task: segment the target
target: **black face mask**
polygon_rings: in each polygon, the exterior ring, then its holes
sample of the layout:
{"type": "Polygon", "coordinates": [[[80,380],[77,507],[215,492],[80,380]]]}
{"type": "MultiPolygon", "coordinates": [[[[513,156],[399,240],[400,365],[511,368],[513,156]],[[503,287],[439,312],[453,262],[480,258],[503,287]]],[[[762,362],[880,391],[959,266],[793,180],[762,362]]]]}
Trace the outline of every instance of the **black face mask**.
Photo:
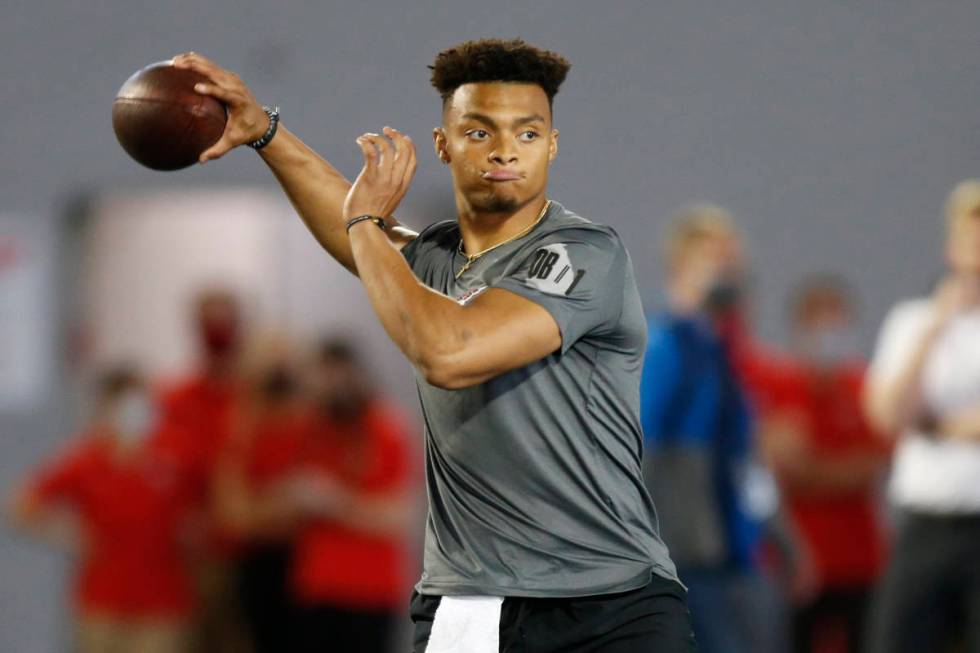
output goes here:
{"type": "Polygon", "coordinates": [[[287,369],[281,368],[276,368],[267,372],[262,379],[260,385],[260,392],[264,398],[271,399],[282,399],[290,396],[294,394],[296,390],[296,381],[287,369]]]}
{"type": "Polygon", "coordinates": [[[359,418],[363,413],[367,405],[367,399],[358,393],[345,394],[344,396],[334,396],[323,398],[320,403],[321,409],[326,416],[339,422],[344,422],[353,421],[359,418]]]}
{"type": "Polygon", "coordinates": [[[722,279],[715,282],[710,288],[705,297],[704,304],[704,308],[708,311],[715,314],[727,312],[739,304],[743,295],[743,290],[740,281],[733,279],[722,279]]]}

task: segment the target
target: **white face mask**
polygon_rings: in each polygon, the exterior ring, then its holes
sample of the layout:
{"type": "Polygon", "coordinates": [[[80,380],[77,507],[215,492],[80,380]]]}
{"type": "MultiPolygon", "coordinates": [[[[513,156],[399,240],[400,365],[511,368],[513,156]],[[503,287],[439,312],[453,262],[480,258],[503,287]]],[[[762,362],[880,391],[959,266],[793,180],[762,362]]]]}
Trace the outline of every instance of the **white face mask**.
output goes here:
{"type": "Polygon", "coordinates": [[[810,331],[804,338],[804,353],[809,360],[821,366],[830,366],[847,362],[852,360],[858,355],[858,340],[856,334],[850,327],[820,327],[810,331]]]}
{"type": "Polygon", "coordinates": [[[115,416],[114,425],[119,435],[126,441],[142,441],[149,435],[156,424],[157,416],[156,408],[145,392],[132,390],[126,392],[119,400],[115,416]]]}

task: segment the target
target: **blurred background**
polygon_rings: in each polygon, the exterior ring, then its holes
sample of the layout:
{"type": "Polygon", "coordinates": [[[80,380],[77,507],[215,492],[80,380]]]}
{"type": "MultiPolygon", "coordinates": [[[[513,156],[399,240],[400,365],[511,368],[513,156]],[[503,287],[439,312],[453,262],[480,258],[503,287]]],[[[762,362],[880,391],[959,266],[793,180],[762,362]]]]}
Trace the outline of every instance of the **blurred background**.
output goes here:
{"type": "MultiPolygon", "coordinates": [[[[670,216],[692,201],[711,201],[732,212],[744,240],[749,280],[748,319],[759,338],[778,350],[792,344],[786,305],[801,278],[828,272],[846,280],[855,299],[856,352],[868,357],[884,314],[899,298],[927,294],[943,272],[943,202],[954,183],[979,171],[980,15],[974,2],[635,2],[392,2],[212,2],[17,2],[5,14],[0,62],[0,144],[0,485],[9,495],[82,426],[94,408],[92,382],[108,365],[136,364],[154,387],[167,387],[195,370],[200,358],[195,310],[203,287],[233,294],[250,333],[286,332],[299,349],[315,350],[323,337],[341,337],[363,354],[362,365],[397,418],[413,461],[398,488],[418,512],[421,431],[412,372],[379,327],[357,282],[317,248],[255,154],[242,148],[219,161],[171,173],[150,172],[126,157],[112,134],[109,109],[120,85],[137,69],[185,50],[197,50],[242,75],[261,102],[280,105],[284,123],[350,178],[359,170],[355,136],[391,123],[421,143],[419,170],[398,217],[413,227],[454,216],[449,178],[426,146],[439,117],[439,101],[426,70],[437,51],[470,37],[519,37],[567,56],[573,67],[554,105],[561,146],[549,194],[575,212],[615,227],[628,243],[646,307],[652,314],[666,302],[661,243],[670,216]]],[[[23,652],[65,650],[74,636],[69,595],[71,559],[5,526],[0,534],[0,650],[23,652]]],[[[420,518],[399,533],[415,566],[420,518]]]]}

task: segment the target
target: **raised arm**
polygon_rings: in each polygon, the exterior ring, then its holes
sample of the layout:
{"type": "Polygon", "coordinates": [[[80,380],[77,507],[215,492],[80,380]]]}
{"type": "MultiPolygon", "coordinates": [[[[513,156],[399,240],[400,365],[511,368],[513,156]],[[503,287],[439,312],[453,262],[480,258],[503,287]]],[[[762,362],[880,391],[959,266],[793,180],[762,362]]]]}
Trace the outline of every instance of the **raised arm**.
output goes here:
{"type": "Polygon", "coordinates": [[[883,341],[881,346],[885,351],[879,353],[887,358],[902,355],[904,364],[895,368],[893,372],[884,376],[874,373],[874,364],[867,384],[864,399],[865,412],[870,422],[882,433],[898,434],[904,429],[924,419],[930,421],[937,417],[924,414],[921,392],[922,378],[933,345],[951,320],[958,314],[977,303],[980,293],[974,281],[952,275],[938,286],[932,301],[932,314],[927,324],[909,339],[899,334],[898,342],[903,351],[892,351],[898,348],[889,341],[896,337],[888,332],[887,325],[882,337],[883,341]]]}
{"type": "MultiPolygon", "coordinates": [[[[489,289],[464,306],[420,283],[405,260],[387,240],[384,234],[373,222],[365,221],[354,225],[350,233],[353,256],[372,306],[389,335],[430,383],[448,389],[457,389],[481,383],[495,376],[538,360],[557,350],[562,343],[559,327],[549,312],[534,302],[505,290],[489,289]]],[[[415,168],[415,151],[411,140],[394,129],[385,128],[385,137],[369,134],[358,138],[366,163],[349,194],[344,209],[347,219],[362,215],[388,216],[406,192],[415,168]]]]}
{"type": "MultiPolygon", "coordinates": [[[[357,272],[343,218],[343,205],[351,184],[341,173],[280,124],[277,134],[268,145],[258,152],[272,171],[288,198],[315,238],[336,260],[353,273],[357,272]]],[[[235,147],[262,138],[269,125],[268,117],[242,80],[236,75],[198,54],[189,53],[176,56],[173,60],[174,66],[194,70],[210,79],[212,83],[198,84],[196,92],[214,97],[226,105],[228,116],[225,132],[216,144],[201,155],[201,163],[219,158],[235,147]]],[[[386,233],[394,247],[399,248],[415,237],[414,232],[400,226],[394,218],[387,217],[389,228],[386,233]]]]}

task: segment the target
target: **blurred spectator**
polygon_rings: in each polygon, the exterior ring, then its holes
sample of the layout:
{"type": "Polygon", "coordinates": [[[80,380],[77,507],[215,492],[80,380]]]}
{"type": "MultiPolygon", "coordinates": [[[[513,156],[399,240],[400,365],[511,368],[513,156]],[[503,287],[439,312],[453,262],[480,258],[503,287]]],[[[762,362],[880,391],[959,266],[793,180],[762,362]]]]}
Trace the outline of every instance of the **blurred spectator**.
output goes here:
{"type": "Polygon", "coordinates": [[[16,500],[14,515],[19,524],[67,542],[79,559],[74,590],[78,648],[84,653],[107,653],[135,651],[142,653],[176,653],[185,651],[193,601],[192,585],[182,544],[183,531],[188,525],[190,499],[177,462],[158,444],[165,440],[150,395],[139,376],[125,368],[107,372],[99,384],[95,419],[67,449],[52,458],[29,481],[16,500]],[[72,515],[75,528],[66,528],[65,516],[72,515]]]}
{"type": "Polygon", "coordinates": [[[295,650],[289,638],[293,630],[295,611],[288,584],[293,534],[298,516],[283,489],[311,424],[309,412],[299,393],[297,364],[291,343],[282,338],[267,338],[255,344],[245,356],[241,399],[235,412],[231,438],[219,457],[213,485],[215,511],[221,531],[236,543],[238,593],[254,652],[261,653],[295,650]]]}
{"type": "Polygon", "coordinates": [[[943,651],[951,633],[967,629],[967,650],[980,651],[980,558],[977,554],[980,541],[980,180],[968,180],[955,187],[947,202],[946,260],[950,271],[930,298],[907,300],[895,306],[884,322],[870,372],[866,403],[867,415],[883,432],[900,433],[890,485],[890,495],[901,515],[892,557],[878,593],[873,618],[871,645],[872,653],[943,651]]]}
{"type": "Polygon", "coordinates": [[[854,307],[847,286],[832,277],[816,277],[802,284],[792,308],[793,343],[796,361],[784,366],[778,378],[771,379],[761,445],[776,475],[797,533],[801,535],[815,566],[816,580],[794,614],[794,648],[801,653],[859,651],[865,614],[873,585],[884,563],[885,535],[880,517],[878,489],[889,457],[889,446],[874,434],[861,413],[860,397],[864,379],[864,365],[859,356],[854,328],[854,307]]]}
{"type": "Polygon", "coordinates": [[[200,485],[202,498],[206,495],[215,462],[229,433],[232,411],[239,385],[240,351],[243,338],[242,312],[238,299],[228,290],[215,288],[203,291],[194,299],[193,318],[200,358],[193,371],[184,378],[164,387],[162,402],[165,422],[180,428],[179,433],[185,436],[183,442],[179,443],[187,465],[200,485]]]}
{"type": "MultiPolygon", "coordinates": [[[[179,454],[194,484],[199,508],[209,517],[209,500],[214,470],[219,454],[229,437],[233,412],[239,387],[240,350],[243,337],[242,310],[237,297],[227,289],[215,288],[203,291],[194,299],[193,316],[200,356],[196,369],[185,378],[165,388],[162,399],[164,419],[178,437],[170,446],[179,454]]],[[[211,525],[207,542],[195,566],[196,583],[201,605],[193,639],[193,650],[203,653],[241,653],[246,646],[229,545],[211,525]]]]}
{"type": "Polygon", "coordinates": [[[661,530],[683,582],[687,585],[695,632],[701,651],[771,651],[774,645],[767,605],[771,595],[757,567],[756,557],[762,522],[773,510],[773,496],[768,496],[753,460],[752,422],[746,397],[723,339],[718,320],[736,302],[743,268],[742,251],[733,220],[727,212],[711,204],[689,207],[676,218],[666,240],[665,256],[668,280],[668,309],[651,321],[641,395],[642,417],[648,455],[648,481],[658,507],[661,530]]]}
{"type": "Polygon", "coordinates": [[[303,610],[298,629],[302,642],[299,651],[321,652],[329,650],[380,653],[389,650],[394,629],[410,594],[405,545],[406,530],[410,516],[408,493],[411,465],[404,417],[379,397],[355,350],[345,341],[333,340],[322,343],[311,381],[316,405],[316,422],[312,435],[303,446],[293,487],[293,498],[308,517],[298,534],[291,585],[303,610]]]}

